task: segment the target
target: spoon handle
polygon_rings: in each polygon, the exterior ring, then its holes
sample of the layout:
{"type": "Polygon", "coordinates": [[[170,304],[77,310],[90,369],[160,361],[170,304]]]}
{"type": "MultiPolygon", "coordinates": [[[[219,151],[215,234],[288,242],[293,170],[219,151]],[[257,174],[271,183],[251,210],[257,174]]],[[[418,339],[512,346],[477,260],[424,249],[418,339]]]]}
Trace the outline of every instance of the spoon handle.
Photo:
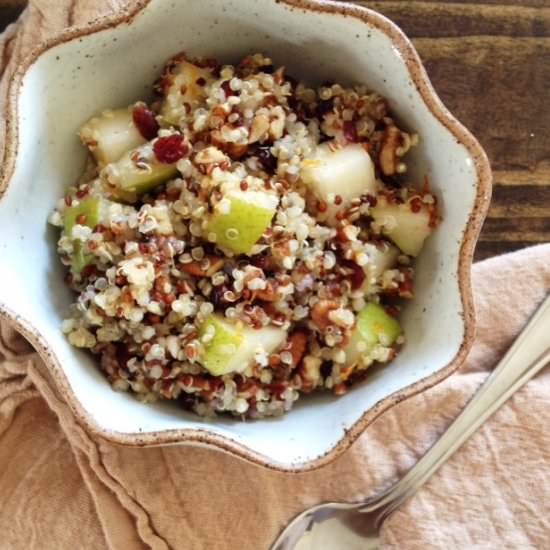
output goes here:
{"type": "Polygon", "coordinates": [[[510,396],[546,365],[550,362],[550,293],[538,309],[515,342],[471,400],[444,433],[417,463],[407,473],[403,478],[388,490],[369,502],[361,508],[361,512],[372,512],[380,509],[379,524],[419,488],[510,396]]]}

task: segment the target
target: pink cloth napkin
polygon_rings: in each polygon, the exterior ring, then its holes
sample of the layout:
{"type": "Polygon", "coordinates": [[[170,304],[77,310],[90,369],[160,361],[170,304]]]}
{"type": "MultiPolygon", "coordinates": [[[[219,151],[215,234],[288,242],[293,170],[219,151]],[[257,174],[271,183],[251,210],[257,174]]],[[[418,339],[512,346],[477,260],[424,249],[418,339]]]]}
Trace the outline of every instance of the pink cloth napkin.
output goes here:
{"type": "MultiPolygon", "coordinates": [[[[325,500],[357,500],[374,494],[402,476],[445,429],[476,390],[550,289],[550,245],[543,245],[476,264],[473,277],[478,315],[478,336],[467,363],[443,383],[394,407],[373,423],[347,452],[327,467],[305,474],[285,474],[269,471],[212,450],[184,447],[136,449],[119,447],[89,436],[77,423],[51,383],[45,366],[25,342],[3,322],[0,333],[0,549],[18,550],[111,549],[115,550],[162,549],[266,550],[282,528],[298,511],[325,500]]],[[[385,523],[382,535],[387,548],[410,549],[450,548],[455,549],[544,549],[550,547],[550,406],[550,372],[547,368],[520,390],[453,456],[423,488],[385,523]]]]}

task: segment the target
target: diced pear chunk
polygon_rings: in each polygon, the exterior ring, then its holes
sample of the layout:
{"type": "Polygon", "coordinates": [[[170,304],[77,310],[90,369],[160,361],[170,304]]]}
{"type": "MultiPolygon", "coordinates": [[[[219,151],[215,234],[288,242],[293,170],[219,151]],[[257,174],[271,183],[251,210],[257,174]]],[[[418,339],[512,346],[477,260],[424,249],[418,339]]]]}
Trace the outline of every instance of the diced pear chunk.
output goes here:
{"type": "Polygon", "coordinates": [[[206,96],[204,85],[213,81],[213,75],[209,70],[197,67],[196,65],[184,60],[179,63],[169,74],[164,77],[169,83],[166,89],[166,96],[161,107],[160,114],[169,124],[178,125],[180,120],[186,113],[185,104],[187,103],[190,107],[194,108],[204,100],[206,96]]]}
{"type": "Polygon", "coordinates": [[[100,223],[101,209],[101,197],[94,195],[83,200],[77,205],[66,209],[63,216],[65,232],[67,236],[71,237],[72,228],[78,223],[77,218],[81,217],[82,223],[79,224],[93,228],[100,223]]]}
{"type": "MultiPolygon", "coordinates": [[[[108,200],[98,195],[93,195],[84,199],[77,205],[66,209],[63,216],[65,235],[71,238],[73,227],[78,224],[87,226],[93,229],[100,223],[108,226],[112,216],[133,210],[131,206],[122,205],[108,200]]],[[[78,240],[74,240],[73,245],[72,266],[73,272],[78,273],[93,259],[93,255],[86,253],[83,246],[82,242],[78,240]]]]}
{"type": "Polygon", "coordinates": [[[361,288],[364,292],[368,292],[377,285],[384,272],[395,267],[400,250],[395,246],[385,241],[384,242],[375,244],[367,244],[367,250],[368,262],[363,268],[365,272],[365,279],[361,288]]]}
{"type": "Polygon", "coordinates": [[[73,272],[77,274],[81,272],[93,259],[93,255],[85,253],[83,249],[82,243],[79,241],[74,241],[73,246],[73,251],[71,263],[71,267],[73,272]]]}
{"type": "Polygon", "coordinates": [[[176,164],[161,163],[156,159],[151,141],[124,154],[118,161],[108,164],[101,172],[101,177],[106,183],[107,190],[115,197],[129,201],[132,194],[140,195],[149,191],[176,175],[177,171],[176,164]]]}
{"type": "Polygon", "coordinates": [[[226,374],[244,372],[254,361],[255,355],[260,352],[271,353],[283,345],[287,337],[286,331],[272,327],[264,327],[260,329],[253,329],[242,324],[230,321],[217,314],[213,314],[204,321],[199,331],[199,337],[201,341],[207,334],[210,338],[207,342],[203,342],[203,349],[198,361],[214,376],[220,376],[226,374]]]}
{"type": "Polygon", "coordinates": [[[207,225],[207,234],[214,233],[216,237],[216,243],[237,253],[248,254],[270,224],[277,208],[278,200],[274,195],[260,191],[251,191],[239,192],[235,191],[227,194],[216,206],[213,214],[207,225]]]}
{"type": "Polygon", "coordinates": [[[381,305],[373,303],[369,303],[358,313],[356,326],[348,343],[344,350],[346,353],[346,362],[349,367],[358,363],[362,355],[367,354],[371,351],[373,347],[379,344],[386,347],[392,346],[402,331],[401,327],[398,321],[387,313],[381,305]]]}
{"type": "MultiPolygon", "coordinates": [[[[100,223],[101,213],[101,198],[97,196],[92,196],[85,199],[77,205],[66,209],[64,213],[64,224],[65,234],[70,237],[74,226],[78,223],[93,228],[100,223]]],[[[93,255],[85,253],[83,249],[82,242],[78,240],[73,240],[73,250],[71,266],[74,273],[79,273],[93,260],[93,255]]]]}
{"type": "Polygon", "coordinates": [[[425,240],[433,230],[430,225],[431,215],[428,206],[420,202],[417,212],[412,210],[410,201],[400,204],[391,204],[384,198],[379,198],[377,205],[370,210],[370,213],[373,218],[382,228],[382,232],[388,237],[406,254],[413,256],[417,256],[421,249],[425,240]]]}
{"type": "Polygon", "coordinates": [[[343,207],[347,206],[352,200],[368,193],[375,194],[377,187],[373,162],[368,152],[359,144],[351,144],[333,152],[327,144],[323,144],[318,147],[315,157],[302,161],[300,177],[308,186],[314,195],[327,204],[327,210],[325,215],[328,221],[334,222],[336,212],[343,207]],[[334,198],[337,194],[342,198],[342,203],[334,206],[334,198]]]}
{"type": "Polygon", "coordinates": [[[82,127],[80,131],[80,137],[82,141],[91,151],[100,166],[116,161],[126,152],[146,142],[136,127],[133,121],[132,107],[119,109],[103,111],[99,116],[91,118],[82,127]]]}

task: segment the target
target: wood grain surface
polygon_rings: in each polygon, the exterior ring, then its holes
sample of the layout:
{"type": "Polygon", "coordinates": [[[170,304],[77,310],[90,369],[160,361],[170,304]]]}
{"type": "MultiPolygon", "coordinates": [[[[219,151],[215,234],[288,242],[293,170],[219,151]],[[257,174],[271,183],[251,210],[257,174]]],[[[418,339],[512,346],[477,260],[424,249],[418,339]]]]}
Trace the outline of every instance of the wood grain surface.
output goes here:
{"type": "MultiPolygon", "coordinates": [[[[491,208],[476,251],[476,260],[550,240],[550,0],[464,0],[455,2],[378,0],[373,2],[361,1],[357,3],[377,10],[395,21],[413,41],[426,67],[435,88],[449,109],[474,133],[486,150],[493,166],[495,183],[491,208]]],[[[104,13],[127,2],[119,0],[95,3],[91,0],[51,0],[44,9],[45,2],[33,2],[32,10],[41,5],[44,22],[59,28],[59,17],[67,25],[83,22],[83,18],[94,11],[94,4],[101,7],[98,11],[104,13]]],[[[4,26],[18,14],[22,0],[0,0],[0,25],[4,26]]]]}

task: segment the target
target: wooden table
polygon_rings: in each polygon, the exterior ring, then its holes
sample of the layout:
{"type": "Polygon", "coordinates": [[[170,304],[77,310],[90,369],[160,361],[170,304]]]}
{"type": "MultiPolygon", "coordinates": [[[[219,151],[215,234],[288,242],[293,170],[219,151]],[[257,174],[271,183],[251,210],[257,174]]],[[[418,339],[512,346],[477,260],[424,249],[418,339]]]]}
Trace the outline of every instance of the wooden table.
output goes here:
{"type": "MultiPolygon", "coordinates": [[[[422,1],[377,0],[356,2],[380,11],[398,23],[412,39],[422,58],[436,90],[450,110],[477,136],[490,157],[494,172],[493,202],[476,251],[476,260],[550,240],[550,0],[486,0],[482,3],[472,0],[446,2],[438,0],[422,1]]],[[[18,13],[17,7],[23,4],[23,0],[0,0],[0,25],[5,24],[18,13]]],[[[59,4],[70,4],[72,14],[87,2],[78,0],[58,0],[59,4]]]]}
{"type": "Polygon", "coordinates": [[[375,2],[359,2],[383,13],[396,22],[411,37],[423,60],[435,88],[447,106],[478,138],[490,158],[494,173],[493,201],[476,252],[476,260],[550,240],[550,0],[486,0],[482,3],[471,0],[458,2],[426,1],[403,2],[382,0],[375,2]]]}

